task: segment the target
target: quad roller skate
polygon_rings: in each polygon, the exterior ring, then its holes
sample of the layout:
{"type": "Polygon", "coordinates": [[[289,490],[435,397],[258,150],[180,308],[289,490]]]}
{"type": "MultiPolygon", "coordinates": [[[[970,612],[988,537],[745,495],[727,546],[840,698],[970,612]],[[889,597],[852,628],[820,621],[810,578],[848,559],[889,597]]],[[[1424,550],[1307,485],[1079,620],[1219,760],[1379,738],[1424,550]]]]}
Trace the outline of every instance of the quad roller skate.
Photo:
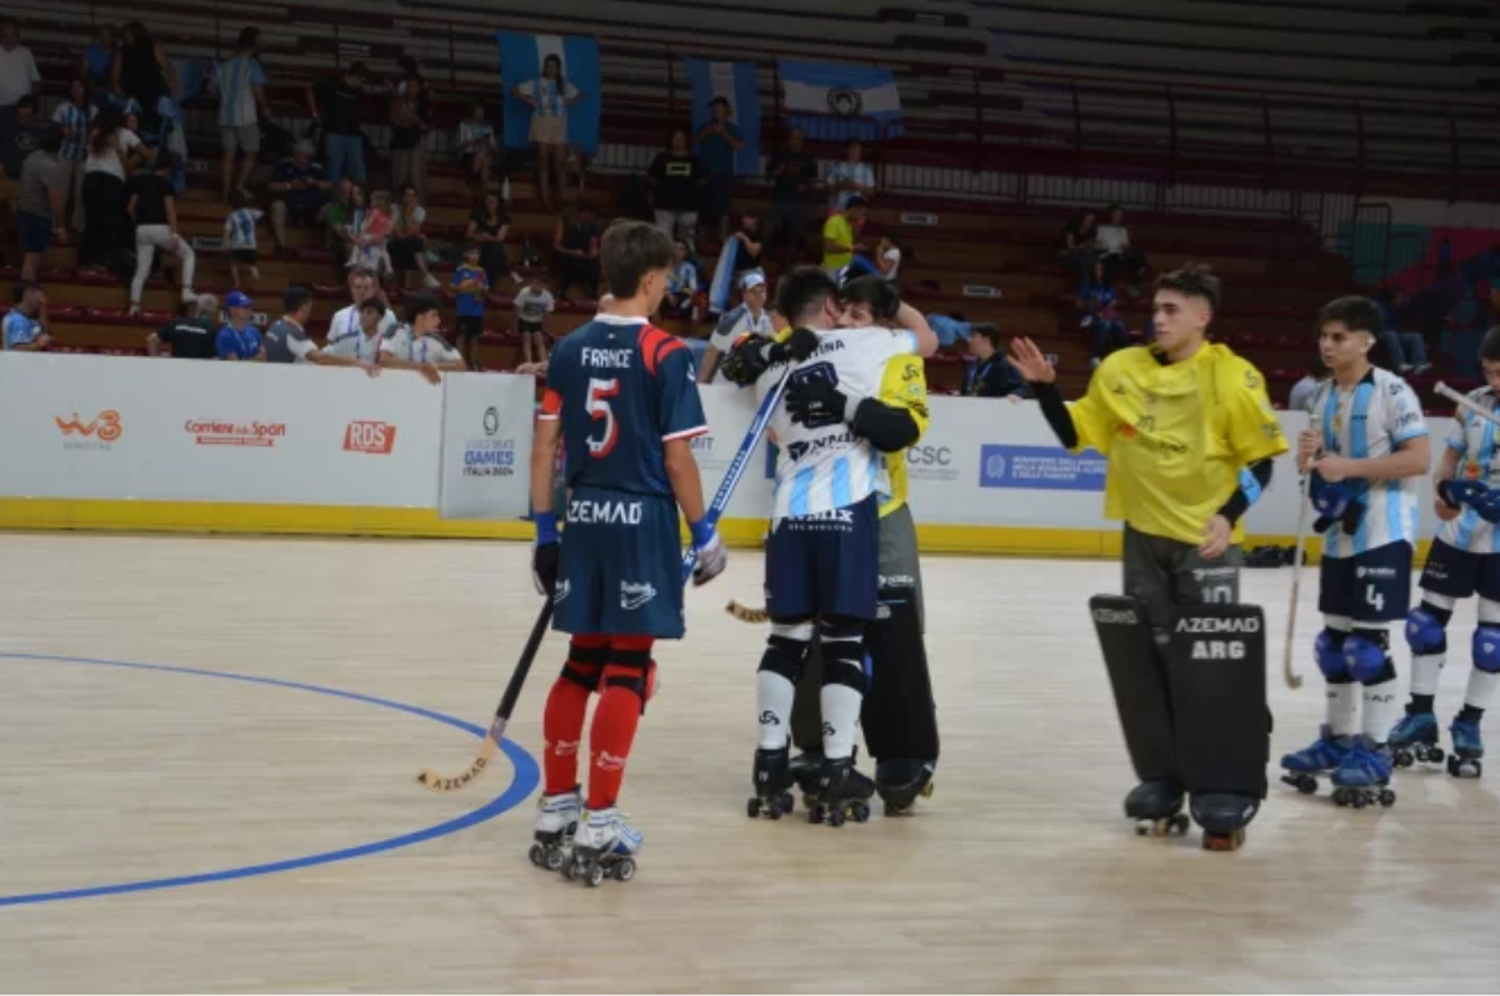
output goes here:
{"type": "Polygon", "coordinates": [[[1236,851],[1244,844],[1245,829],[1258,812],[1259,800],[1248,796],[1220,793],[1194,794],[1190,807],[1193,818],[1203,830],[1202,848],[1213,851],[1236,851]]]}
{"type": "Polygon", "coordinates": [[[1384,808],[1395,804],[1396,794],[1388,787],[1393,769],[1393,762],[1388,749],[1376,747],[1368,736],[1355,737],[1354,744],[1329,779],[1334,787],[1332,798],[1336,806],[1361,809],[1378,804],[1384,808]]]}
{"type": "MultiPolygon", "coordinates": [[[[792,757],[789,763],[789,770],[802,797],[802,805],[804,809],[810,810],[817,800],[817,785],[824,759],[823,751],[819,750],[809,750],[792,757]]],[[[853,763],[857,764],[859,753],[859,747],[855,746],[850,757],[853,763]]]]}
{"type": "Polygon", "coordinates": [[[1417,762],[1436,764],[1443,762],[1445,755],[1444,750],[1438,745],[1439,729],[1434,716],[1430,713],[1409,713],[1390,731],[1389,740],[1394,766],[1405,769],[1417,762]]]}
{"type": "Polygon", "coordinates": [[[777,749],[758,749],[755,755],[753,773],[753,783],[756,794],[747,800],[747,815],[752,819],[763,815],[773,820],[779,820],[781,816],[792,814],[795,806],[793,795],[789,790],[795,782],[789,763],[789,750],[785,747],[777,749]]]}
{"type": "Polygon", "coordinates": [[[1453,753],[1448,758],[1448,771],[1451,776],[1463,778],[1479,778],[1482,774],[1482,758],[1485,753],[1478,723],[1455,719],[1450,728],[1453,745],[1453,753]]]}
{"type": "Polygon", "coordinates": [[[643,843],[642,835],[628,826],[618,808],[612,806],[605,809],[588,813],[586,819],[579,827],[574,839],[571,855],[559,870],[569,880],[584,880],[592,887],[599,887],[608,876],[622,883],[632,880],[637,869],[635,857],[643,843]]]}
{"type": "Polygon", "coordinates": [[[850,819],[859,824],[866,822],[870,815],[869,799],[875,794],[875,784],[872,779],[856,770],[852,757],[844,759],[823,759],[814,788],[813,801],[809,810],[809,822],[816,824],[825,822],[838,828],[850,819]]]}
{"type": "Polygon", "coordinates": [[[875,787],[883,802],[885,815],[890,816],[905,815],[913,812],[918,798],[930,798],[934,790],[933,778],[936,762],[913,759],[878,760],[875,771],[875,787]]]}
{"type": "Polygon", "coordinates": [[[1124,803],[1125,815],[1136,822],[1136,833],[1142,836],[1184,835],[1190,826],[1189,818],[1181,812],[1184,796],[1181,786],[1174,782],[1160,780],[1144,782],[1129,793],[1124,803]]]}
{"type": "Polygon", "coordinates": [[[534,836],[528,855],[534,865],[556,872],[563,867],[576,832],[582,807],[577,788],[568,792],[542,797],[539,801],[534,836]]]}
{"type": "Polygon", "coordinates": [[[1319,739],[1306,749],[1283,755],[1281,765],[1286,773],[1281,777],[1282,782],[1296,788],[1300,793],[1310,795],[1316,793],[1318,786],[1316,775],[1331,772],[1338,768],[1351,748],[1350,737],[1333,735],[1326,724],[1320,727],[1319,739]]]}

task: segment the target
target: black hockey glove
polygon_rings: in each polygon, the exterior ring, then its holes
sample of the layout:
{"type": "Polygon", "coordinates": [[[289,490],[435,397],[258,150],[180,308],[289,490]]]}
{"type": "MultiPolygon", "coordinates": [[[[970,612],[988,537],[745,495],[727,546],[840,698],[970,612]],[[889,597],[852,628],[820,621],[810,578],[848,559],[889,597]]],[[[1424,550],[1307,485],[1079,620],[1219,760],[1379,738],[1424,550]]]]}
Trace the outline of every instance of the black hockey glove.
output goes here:
{"type": "Polygon", "coordinates": [[[826,381],[808,378],[788,385],[784,395],[786,408],[793,422],[812,428],[828,426],[847,420],[850,414],[848,396],[826,381]]]}
{"type": "Polygon", "coordinates": [[[746,386],[754,384],[771,364],[764,351],[772,344],[771,338],[761,335],[749,335],[734,343],[719,368],[726,380],[737,385],[746,386]]]}
{"type": "Polygon", "coordinates": [[[786,340],[773,344],[767,351],[767,356],[772,365],[789,362],[800,363],[812,355],[819,345],[819,337],[816,332],[805,328],[796,328],[786,340]]]}

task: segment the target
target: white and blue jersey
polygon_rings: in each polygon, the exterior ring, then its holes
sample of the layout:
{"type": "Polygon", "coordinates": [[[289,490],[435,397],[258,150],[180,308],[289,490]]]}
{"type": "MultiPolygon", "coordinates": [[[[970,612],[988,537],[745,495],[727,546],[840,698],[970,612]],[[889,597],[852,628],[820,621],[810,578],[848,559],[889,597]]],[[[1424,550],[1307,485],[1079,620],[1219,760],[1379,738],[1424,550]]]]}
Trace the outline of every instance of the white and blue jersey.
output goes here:
{"type": "MultiPolygon", "coordinates": [[[[1409,441],[1429,434],[1419,400],[1408,384],[1399,375],[1374,367],[1351,391],[1343,391],[1331,382],[1319,395],[1312,414],[1312,424],[1321,430],[1323,452],[1353,459],[1379,459],[1394,453],[1409,441]]],[[[1323,556],[1336,559],[1351,558],[1401,541],[1415,546],[1419,518],[1417,478],[1368,481],[1352,479],[1347,483],[1366,507],[1353,534],[1336,522],[1325,535],[1323,556]]]]}
{"type": "Polygon", "coordinates": [[[216,82],[220,97],[218,123],[221,128],[229,128],[249,126],[257,123],[257,108],[253,87],[265,87],[267,80],[259,61],[252,56],[242,55],[216,65],[216,82]]]}
{"type": "MultiPolygon", "coordinates": [[[[1497,426],[1464,408],[1459,408],[1453,424],[1445,438],[1446,448],[1458,456],[1457,478],[1466,481],[1476,481],[1491,489],[1500,487],[1500,449],[1497,445],[1497,426]]],[[[1500,532],[1483,520],[1473,508],[1466,506],[1457,517],[1441,525],[1436,538],[1459,551],[1481,554],[1500,554],[1500,532]]],[[[1500,414],[1500,400],[1487,385],[1471,392],[1466,397],[1482,408],[1500,414]]]]}
{"type": "Polygon", "coordinates": [[[12,308],[6,315],[3,322],[3,333],[0,333],[0,348],[9,349],[32,344],[43,330],[39,322],[21,312],[19,308],[12,308]]]}
{"type": "MultiPolygon", "coordinates": [[[[779,449],[774,486],[772,518],[801,517],[852,507],[873,493],[887,494],[890,488],[880,455],[867,440],[855,435],[840,413],[813,424],[795,424],[783,406],[779,406],[770,425],[779,449]]],[[[825,379],[850,398],[879,397],[886,365],[893,357],[918,353],[917,337],[909,331],[872,327],[821,332],[818,350],[791,371],[789,384],[825,379]]],[[[756,383],[757,396],[762,398],[772,390],[786,369],[773,365],[756,383]]]]}

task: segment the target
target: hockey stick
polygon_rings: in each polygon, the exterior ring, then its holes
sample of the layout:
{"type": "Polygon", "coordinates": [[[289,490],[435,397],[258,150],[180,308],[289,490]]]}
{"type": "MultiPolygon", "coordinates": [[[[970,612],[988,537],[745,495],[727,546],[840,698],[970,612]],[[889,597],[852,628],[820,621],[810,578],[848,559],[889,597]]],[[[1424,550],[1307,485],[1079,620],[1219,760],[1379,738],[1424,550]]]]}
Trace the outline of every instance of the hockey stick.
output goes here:
{"type": "Polygon", "coordinates": [[[1439,382],[1434,389],[1436,393],[1448,399],[1460,408],[1469,412],[1500,427],[1500,417],[1493,412],[1485,409],[1463,394],[1441,382],[1439,382]]]}
{"type": "Polygon", "coordinates": [[[769,620],[769,613],[767,608],[752,609],[741,604],[732,598],[724,610],[742,622],[753,624],[762,624],[769,620]]]}
{"type": "Polygon", "coordinates": [[[1283,675],[1287,687],[1294,690],[1300,688],[1303,682],[1302,677],[1295,671],[1293,661],[1296,621],[1299,600],[1301,579],[1304,569],[1303,562],[1309,502],[1308,493],[1311,474],[1303,473],[1299,488],[1299,510],[1293,568],[1294,568],[1283,661],[1283,675]]]}
{"type": "Polygon", "coordinates": [[[551,621],[554,604],[551,598],[547,598],[529,636],[524,649],[503,694],[488,732],[477,756],[466,772],[453,777],[444,777],[429,768],[423,768],[418,777],[418,782],[435,792],[447,792],[466,787],[483,773],[495,756],[531,666],[539,650],[551,621]]]}

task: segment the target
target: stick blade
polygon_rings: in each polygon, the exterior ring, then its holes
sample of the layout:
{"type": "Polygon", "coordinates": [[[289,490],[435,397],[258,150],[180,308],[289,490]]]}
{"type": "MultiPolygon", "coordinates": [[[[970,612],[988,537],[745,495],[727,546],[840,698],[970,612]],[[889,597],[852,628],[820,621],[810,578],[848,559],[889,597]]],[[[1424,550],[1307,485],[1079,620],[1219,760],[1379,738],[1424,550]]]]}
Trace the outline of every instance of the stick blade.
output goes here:
{"type": "Polygon", "coordinates": [[[445,776],[430,768],[422,768],[417,777],[417,782],[435,793],[447,793],[465,788],[480,778],[489,766],[497,747],[496,743],[492,738],[487,736],[479,754],[467,770],[455,776],[445,776]]]}
{"type": "Polygon", "coordinates": [[[732,599],[726,606],[725,611],[743,622],[757,624],[767,622],[770,614],[766,608],[754,609],[748,608],[732,599]]]}

